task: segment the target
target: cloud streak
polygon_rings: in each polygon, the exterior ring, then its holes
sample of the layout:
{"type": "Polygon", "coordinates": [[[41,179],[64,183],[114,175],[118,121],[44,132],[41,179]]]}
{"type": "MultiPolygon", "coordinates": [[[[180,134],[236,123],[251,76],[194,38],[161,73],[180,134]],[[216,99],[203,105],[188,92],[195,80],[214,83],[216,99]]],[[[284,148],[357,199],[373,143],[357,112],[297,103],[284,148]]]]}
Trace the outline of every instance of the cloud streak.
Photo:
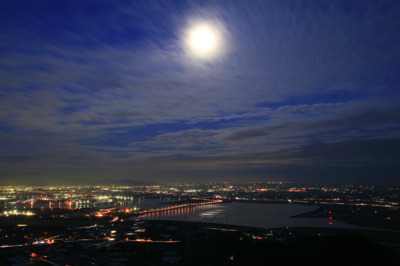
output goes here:
{"type": "MultiPolygon", "coordinates": [[[[380,3],[369,1],[322,2],[256,1],[154,2],[134,2],[125,3],[43,3],[42,8],[28,2],[17,10],[13,3],[2,3],[2,21],[0,31],[0,165],[5,171],[1,178],[11,175],[27,180],[30,169],[36,169],[36,175],[55,176],[65,171],[72,175],[84,176],[89,181],[96,176],[102,176],[104,182],[113,178],[114,172],[126,179],[152,178],[159,181],[177,179],[184,180],[187,175],[225,178],[227,174],[240,177],[290,176],[301,181],[307,176],[318,176],[310,170],[314,160],[328,173],[333,159],[343,166],[343,160],[328,156],[329,150],[338,155],[354,148],[353,158],[355,162],[363,146],[378,143],[385,145],[399,145],[396,141],[400,136],[399,98],[400,40],[400,5],[395,1],[380,3]],[[211,62],[200,62],[187,55],[182,44],[183,35],[190,23],[200,20],[223,23],[226,46],[223,56],[211,62]],[[314,151],[313,146],[327,151],[323,156],[314,151]]],[[[378,144],[370,148],[383,158],[378,144]]],[[[365,172],[360,164],[358,173],[365,172]]],[[[384,161],[377,158],[377,165],[384,161]]],[[[362,182],[361,176],[354,179],[362,182]]]]}

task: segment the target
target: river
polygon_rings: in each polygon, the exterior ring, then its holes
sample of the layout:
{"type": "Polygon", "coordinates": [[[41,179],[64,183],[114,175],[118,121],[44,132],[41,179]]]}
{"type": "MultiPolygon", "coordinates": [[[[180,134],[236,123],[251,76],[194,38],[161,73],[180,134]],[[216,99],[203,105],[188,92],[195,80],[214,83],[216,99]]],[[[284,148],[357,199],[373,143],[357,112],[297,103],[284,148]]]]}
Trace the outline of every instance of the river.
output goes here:
{"type": "MultiPolygon", "coordinates": [[[[142,219],[152,219],[171,220],[226,224],[264,228],[291,227],[319,227],[342,228],[362,228],[357,226],[340,222],[335,220],[330,220],[327,218],[290,218],[291,216],[313,211],[317,209],[317,206],[313,206],[294,204],[241,203],[237,202],[231,202],[221,204],[189,207],[147,214],[140,217],[142,219]]],[[[157,202],[151,202],[151,206],[157,202]]]]}

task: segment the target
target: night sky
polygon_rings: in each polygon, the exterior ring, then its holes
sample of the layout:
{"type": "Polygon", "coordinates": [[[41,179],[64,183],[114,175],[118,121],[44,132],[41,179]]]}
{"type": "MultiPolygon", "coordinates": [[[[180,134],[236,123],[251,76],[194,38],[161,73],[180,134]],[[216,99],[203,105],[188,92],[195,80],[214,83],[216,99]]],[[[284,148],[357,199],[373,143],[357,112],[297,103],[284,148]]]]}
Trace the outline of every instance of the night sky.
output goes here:
{"type": "Polygon", "coordinates": [[[400,1],[247,1],[30,1],[1,0],[0,5],[0,184],[136,184],[150,182],[263,181],[287,181],[311,183],[400,184],[400,1]],[[190,34],[199,25],[207,25],[212,28],[214,44],[211,50],[200,52],[193,50],[190,34]]]}

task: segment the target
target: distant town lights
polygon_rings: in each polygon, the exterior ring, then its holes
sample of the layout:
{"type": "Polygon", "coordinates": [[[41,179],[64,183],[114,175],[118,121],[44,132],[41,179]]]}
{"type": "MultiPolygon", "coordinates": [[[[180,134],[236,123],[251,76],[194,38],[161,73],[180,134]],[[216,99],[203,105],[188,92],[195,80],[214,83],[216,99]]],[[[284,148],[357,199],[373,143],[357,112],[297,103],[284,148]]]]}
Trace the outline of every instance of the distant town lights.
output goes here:
{"type": "Polygon", "coordinates": [[[14,209],[15,210],[10,211],[12,210],[8,211],[4,211],[2,215],[6,216],[13,215],[20,215],[31,216],[35,214],[31,212],[30,211],[26,212],[25,211],[21,212],[17,211],[19,210],[14,209]]]}

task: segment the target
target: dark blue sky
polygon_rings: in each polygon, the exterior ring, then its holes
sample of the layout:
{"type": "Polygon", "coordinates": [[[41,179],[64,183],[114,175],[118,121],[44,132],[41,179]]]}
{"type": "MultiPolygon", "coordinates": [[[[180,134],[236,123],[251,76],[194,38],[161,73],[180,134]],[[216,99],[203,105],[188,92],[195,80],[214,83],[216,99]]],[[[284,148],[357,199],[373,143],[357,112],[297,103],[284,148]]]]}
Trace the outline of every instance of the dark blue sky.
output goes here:
{"type": "Polygon", "coordinates": [[[0,5],[0,184],[125,183],[136,181],[160,182],[183,181],[284,181],[326,183],[400,184],[400,1],[112,1],[2,1],[0,5]],[[189,30],[202,23],[212,25],[218,33],[218,48],[212,56],[199,56],[189,49],[186,40],[189,30]]]}

